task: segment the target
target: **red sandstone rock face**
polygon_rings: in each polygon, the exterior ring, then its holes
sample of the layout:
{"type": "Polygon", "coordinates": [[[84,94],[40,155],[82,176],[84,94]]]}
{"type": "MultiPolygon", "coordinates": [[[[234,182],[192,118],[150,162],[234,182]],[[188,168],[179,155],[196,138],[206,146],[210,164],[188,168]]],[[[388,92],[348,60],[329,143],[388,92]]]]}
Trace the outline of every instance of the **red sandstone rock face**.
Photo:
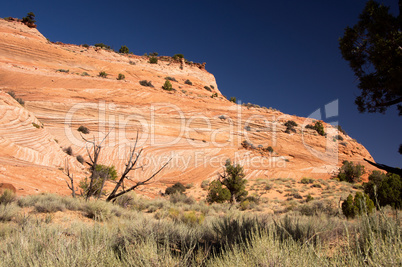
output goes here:
{"type": "Polygon", "coordinates": [[[139,146],[144,149],[141,165],[146,167],[132,172],[131,177],[134,181],[150,175],[167,159],[173,157],[171,164],[159,176],[155,191],[163,184],[179,181],[196,185],[207,179],[214,179],[228,157],[244,165],[247,179],[285,177],[300,178],[305,177],[330,178],[345,159],[358,162],[371,169],[362,158],[373,159],[365,148],[350,137],[339,133],[344,139],[343,143],[335,140],[336,128],[324,123],[328,136],[324,137],[311,130],[301,127],[313,120],[284,114],[276,110],[251,107],[242,107],[226,100],[221,94],[213,75],[197,65],[159,59],[158,64],[149,64],[149,59],[145,57],[119,54],[102,49],[88,48],[72,45],[50,43],[36,30],[17,22],[7,22],[0,19],[0,145],[0,182],[8,182],[16,185],[18,194],[30,194],[44,191],[69,194],[62,171],[66,159],[78,180],[86,175],[84,166],[77,162],[76,156],[81,155],[87,158],[85,146],[77,130],[82,124],[92,131],[85,137],[102,139],[107,132],[111,132],[101,153],[100,164],[115,165],[120,172],[125,164],[124,158],[130,146],[134,145],[135,133],[140,132],[139,146]],[[286,134],[284,123],[289,120],[297,121],[296,133],[286,134]],[[168,76],[177,80],[171,82],[175,91],[166,91],[161,88],[168,76]],[[14,91],[16,96],[25,100],[25,107],[21,106],[8,95],[7,91],[14,91]],[[240,145],[246,139],[258,149],[245,149],[240,145]],[[258,148],[259,144],[263,147],[272,146],[274,153],[270,154],[258,148]],[[142,80],[151,81],[154,87],[144,87],[138,83],[142,80]],[[71,145],[74,156],[68,155],[61,150],[71,145]],[[103,70],[109,75],[104,79],[97,75],[103,70]],[[119,73],[125,74],[125,80],[116,80],[119,73]],[[192,85],[185,84],[185,80],[190,80],[192,85]],[[210,97],[216,93],[218,97],[210,97]],[[41,127],[36,128],[33,123],[41,127]]]}
{"type": "Polygon", "coordinates": [[[0,183],[0,194],[2,194],[5,190],[9,190],[15,193],[17,192],[16,188],[11,184],[7,183],[0,183]]]}

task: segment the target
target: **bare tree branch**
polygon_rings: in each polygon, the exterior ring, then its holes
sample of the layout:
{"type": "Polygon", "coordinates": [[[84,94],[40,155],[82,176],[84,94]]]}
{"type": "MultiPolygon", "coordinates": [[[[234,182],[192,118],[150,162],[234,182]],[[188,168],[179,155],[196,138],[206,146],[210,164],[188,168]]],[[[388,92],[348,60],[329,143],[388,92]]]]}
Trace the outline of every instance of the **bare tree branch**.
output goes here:
{"type": "Polygon", "coordinates": [[[150,180],[154,178],[159,172],[163,170],[172,159],[171,157],[160,169],[151,176],[145,180],[140,182],[138,182],[133,186],[129,188],[126,190],[122,191],[117,194],[114,195],[110,194],[106,201],[108,201],[112,200],[116,198],[133,190],[139,186],[147,184],[150,180]]]}
{"type": "Polygon", "coordinates": [[[65,168],[64,173],[70,180],[70,185],[66,179],[66,182],[68,187],[72,192],[73,199],[74,198],[76,197],[74,183],[74,179],[73,174],[70,173],[70,170],[68,161],[66,158],[65,163],[65,168]]]}

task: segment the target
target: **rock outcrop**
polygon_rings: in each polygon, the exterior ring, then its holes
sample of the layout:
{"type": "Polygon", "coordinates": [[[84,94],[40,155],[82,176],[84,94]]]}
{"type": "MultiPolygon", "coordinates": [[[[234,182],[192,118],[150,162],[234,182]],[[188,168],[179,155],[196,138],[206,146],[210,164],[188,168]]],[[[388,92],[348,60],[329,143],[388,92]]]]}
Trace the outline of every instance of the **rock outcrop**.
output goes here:
{"type": "Polygon", "coordinates": [[[85,143],[77,130],[80,125],[88,127],[91,132],[84,137],[100,139],[110,132],[102,150],[100,162],[107,165],[115,165],[119,171],[123,170],[126,155],[139,132],[139,144],[144,150],[140,165],[145,167],[134,171],[129,177],[134,181],[150,174],[169,158],[174,158],[158,177],[155,188],[177,181],[199,185],[203,180],[216,178],[216,174],[222,170],[222,164],[229,158],[244,165],[247,179],[285,177],[297,177],[330,178],[337,170],[344,159],[358,162],[370,168],[362,158],[372,159],[368,151],[351,137],[337,132],[333,126],[324,123],[328,137],[318,135],[315,131],[302,127],[313,120],[284,114],[273,109],[240,106],[225,99],[220,92],[214,76],[205,70],[205,64],[185,63],[162,56],[157,64],[150,64],[148,57],[114,53],[109,50],[50,42],[36,29],[28,27],[17,21],[8,22],[0,19],[0,151],[0,182],[9,182],[15,184],[19,193],[27,194],[46,191],[68,194],[62,170],[67,159],[78,180],[86,175],[85,167],[76,161],[75,156],[80,155],[87,159],[85,143]],[[297,122],[296,132],[288,134],[284,125],[289,119],[297,122]],[[161,87],[169,76],[174,90],[165,92],[161,87]],[[9,90],[25,101],[25,106],[21,106],[8,95],[9,90]],[[246,139],[256,148],[244,149],[241,144],[246,139]],[[143,80],[151,81],[154,87],[146,87],[139,84],[143,80]],[[62,149],[72,146],[73,156],[66,155],[62,149]],[[116,80],[119,73],[124,74],[126,80],[116,80]],[[108,73],[106,78],[98,77],[101,71],[108,73]],[[273,154],[264,150],[269,146],[273,148],[273,154]],[[340,141],[335,138],[338,133],[344,140],[340,141]]]}

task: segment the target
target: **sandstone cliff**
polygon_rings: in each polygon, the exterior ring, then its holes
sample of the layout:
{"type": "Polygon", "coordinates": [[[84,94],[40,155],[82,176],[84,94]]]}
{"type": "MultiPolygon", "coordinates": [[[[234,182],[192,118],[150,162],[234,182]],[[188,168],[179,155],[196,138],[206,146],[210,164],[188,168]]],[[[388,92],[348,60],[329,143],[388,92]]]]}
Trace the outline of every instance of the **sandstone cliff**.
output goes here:
{"type": "Polygon", "coordinates": [[[345,159],[358,162],[371,169],[362,158],[373,159],[366,149],[349,136],[337,132],[334,126],[324,123],[328,137],[320,136],[315,131],[302,127],[313,120],[284,114],[273,109],[241,106],[228,101],[221,94],[213,75],[207,72],[201,64],[192,64],[171,60],[167,57],[160,58],[157,64],[150,64],[147,57],[120,54],[103,49],[49,42],[37,29],[30,28],[18,22],[8,22],[0,19],[0,143],[0,181],[14,184],[20,194],[48,191],[67,194],[68,190],[65,184],[62,169],[67,158],[78,180],[87,175],[86,166],[81,165],[74,156],[81,155],[87,158],[85,144],[77,130],[82,124],[92,131],[84,137],[102,139],[106,133],[110,132],[101,154],[101,164],[114,164],[120,172],[124,166],[126,155],[138,132],[140,137],[139,144],[144,150],[141,163],[145,168],[134,171],[131,175],[132,180],[140,179],[150,174],[169,158],[173,158],[172,162],[159,176],[157,182],[147,189],[152,194],[174,182],[191,183],[197,186],[205,179],[215,179],[227,157],[244,165],[247,179],[285,177],[299,178],[303,177],[330,178],[345,159]],[[286,133],[284,123],[290,119],[298,123],[295,133],[286,133]],[[174,78],[172,91],[166,91],[162,89],[166,77],[174,78]],[[10,90],[25,101],[25,105],[21,106],[7,94],[10,90]],[[245,140],[254,145],[255,149],[246,149],[240,144],[245,140]],[[143,79],[151,82],[154,87],[146,87],[139,84],[143,79]],[[73,156],[68,155],[61,150],[72,146],[73,156]],[[124,80],[116,80],[119,73],[126,75],[124,80]],[[106,79],[98,76],[102,70],[107,73],[106,79]],[[273,148],[273,154],[263,150],[269,146],[273,148]],[[339,134],[345,140],[341,141],[334,139],[339,134]]]}

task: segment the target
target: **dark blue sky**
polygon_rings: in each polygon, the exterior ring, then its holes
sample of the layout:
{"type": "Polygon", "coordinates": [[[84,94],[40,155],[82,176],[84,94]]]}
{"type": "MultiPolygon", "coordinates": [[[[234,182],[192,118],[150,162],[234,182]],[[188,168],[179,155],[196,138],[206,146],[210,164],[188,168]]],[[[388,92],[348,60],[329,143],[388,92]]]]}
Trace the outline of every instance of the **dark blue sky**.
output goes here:
{"type": "MultiPolygon", "coordinates": [[[[206,69],[215,75],[220,91],[227,96],[235,96],[245,102],[249,102],[278,109],[283,112],[304,117],[337,98],[340,104],[338,122],[346,132],[367,148],[377,162],[402,167],[402,156],[397,151],[402,140],[402,117],[398,117],[396,108],[388,110],[386,114],[360,114],[354,103],[355,97],[360,94],[356,80],[347,62],[342,59],[338,46],[338,38],[342,36],[344,28],[355,24],[366,2],[362,0],[316,1],[311,0],[299,1],[217,1],[80,1],[28,1],[15,0],[3,2],[0,11],[0,17],[12,16],[21,18],[31,11],[35,13],[38,27],[41,33],[52,41],[79,44],[93,44],[102,42],[118,49],[123,45],[127,45],[131,51],[138,55],[155,51],[162,55],[184,54],[187,59],[196,62],[207,62],[206,69]]],[[[393,13],[397,14],[397,0],[378,1],[390,7],[393,13]]]]}

